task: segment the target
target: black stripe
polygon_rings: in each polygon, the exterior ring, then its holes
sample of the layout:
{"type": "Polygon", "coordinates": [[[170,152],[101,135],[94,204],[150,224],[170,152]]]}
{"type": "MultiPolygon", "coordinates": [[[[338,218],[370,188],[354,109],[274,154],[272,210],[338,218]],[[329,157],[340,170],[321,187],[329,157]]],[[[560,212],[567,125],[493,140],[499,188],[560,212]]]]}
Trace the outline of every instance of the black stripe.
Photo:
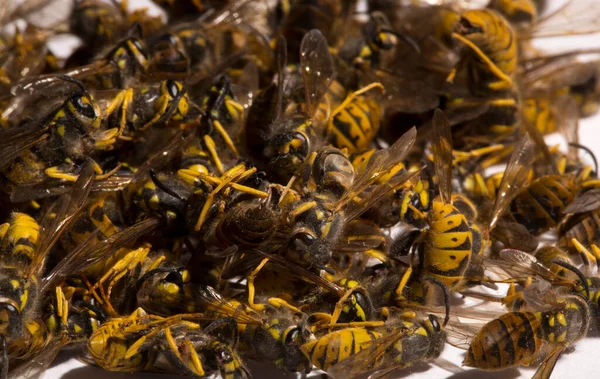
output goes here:
{"type": "Polygon", "coordinates": [[[502,364],[502,366],[506,366],[514,364],[515,358],[515,349],[513,345],[514,342],[511,337],[511,334],[506,324],[502,319],[498,319],[501,328],[505,334],[506,346],[505,344],[504,352],[506,352],[510,358],[507,364],[502,364]]]}

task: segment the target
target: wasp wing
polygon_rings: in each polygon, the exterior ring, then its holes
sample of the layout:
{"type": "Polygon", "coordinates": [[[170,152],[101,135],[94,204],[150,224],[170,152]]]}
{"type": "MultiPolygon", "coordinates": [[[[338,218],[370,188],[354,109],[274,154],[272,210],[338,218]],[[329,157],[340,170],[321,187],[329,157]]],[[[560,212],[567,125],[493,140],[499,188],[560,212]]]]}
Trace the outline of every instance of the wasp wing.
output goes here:
{"type": "Polygon", "coordinates": [[[433,122],[433,131],[431,149],[432,147],[435,172],[438,178],[440,194],[442,201],[446,204],[450,204],[452,190],[451,186],[452,176],[452,135],[450,129],[450,124],[448,119],[439,108],[434,111],[433,122]]]}
{"type": "Polygon", "coordinates": [[[333,59],[331,55],[327,41],[319,30],[313,29],[304,36],[301,43],[300,54],[300,62],[306,95],[306,99],[308,107],[308,113],[311,117],[316,113],[317,109],[335,76],[335,71],[333,59]]]}
{"type": "Polygon", "coordinates": [[[488,228],[488,231],[494,228],[499,219],[516,195],[520,192],[527,182],[530,168],[529,165],[533,159],[533,144],[527,134],[515,146],[508,163],[497,192],[497,196],[492,210],[488,228]]]}

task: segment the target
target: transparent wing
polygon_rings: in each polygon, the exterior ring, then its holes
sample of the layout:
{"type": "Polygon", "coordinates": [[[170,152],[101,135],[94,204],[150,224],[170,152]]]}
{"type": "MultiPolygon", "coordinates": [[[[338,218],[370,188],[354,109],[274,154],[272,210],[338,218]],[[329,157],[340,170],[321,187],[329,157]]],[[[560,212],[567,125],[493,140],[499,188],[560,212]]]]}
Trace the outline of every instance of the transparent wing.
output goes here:
{"type": "Polygon", "coordinates": [[[542,16],[537,22],[528,36],[522,37],[526,39],[562,36],[568,36],[597,33],[600,29],[600,10],[594,0],[569,0],[556,10],[547,14],[542,16]]]}
{"type": "Polygon", "coordinates": [[[112,255],[120,248],[146,234],[161,224],[161,220],[150,218],[139,222],[132,226],[115,233],[105,240],[91,244],[95,239],[95,232],[90,234],[87,238],[54,267],[50,273],[44,277],[41,287],[41,293],[50,288],[54,282],[70,274],[79,272],[95,263],[112,255]]]}
{"type": "Polygon", "coordinates": [[[498,190],[496,199],[491,214],[488,231],[494,228],[499,218],[504,212],[512,200],[523,188],[527,182],[530,165],[533,159],[533,144],[526,134],[516,145],[508,163],[498,190]]]}
{"type": "Polygon", "coordinates": [[[335,76],[335,71],[333,59],[329,51],[329,47],[326,39],[319,30],[313,29],[303,37],[300,50],[300,62],[306,95],[306,99],[308,107],[308,115],[313,116],[335,76]]]}
{"type": "Polygon", "coordinates": [[[508,247],[515,248],[527,252],[532,252],[536,250],[539,244],[537,237],[531,234],[524,225],[514,222],[500,220],[492,231],[492,235],[503,243],[508,247]]]}
{"type": "Polygon", "coordinates": [[[91,164],[86,164],[81,171],[77,180],[69,192],[60,196],[52,205],[45,214],[40,222],[40,239],[35,257],[29,268],[29,275],[40,271],[47,255],[58,239],[79,213],[85,204],[92,187],[95,174],[91,164]]]}
{"type": "Polygon", "coordinates": [[[575,214],[582,213],[595,210],[600,208],[600,188],[596,188],[588,191],[579,196],[568,205],[563,211],[564,214],[575,214]]]}
{"type": "Polygon", "coordinates": [[[545,358],[532,378],[533,379],[549,379],[556,364],[558,360],[564,351],[564,347],[557,347],[545,358]]]}
{"type": "Polygon", "coordinates": [[[334,377],[339,378],[362,374],[379,369],[385,369],[382,367],[375,367],[381,360],[388,349],[395,343],[406,335],[407,331],[405,328],[372,341],[366,342],[367,346],[355,354],[350,356],[331,367],[328,371],[328,374],[334,377]]]}
{"type": "Polygon", "coordinates": [[[452,176],[452,163],[453,159],[452,152],[452,137],[450,129],[450,123],[444,114],[440,109],[436,109],[433,118],[433,130],[431,146],[433,152],[433,156],[435,171],[438,178],[441,199],[444,203],[449,204],[451,200],[451,196],[452,190],[451,186],[452,176]]]}
{"type": "Polygon", "coordinates": [[[380,177],[386,174],[388,170],[394,165],[402,161],[410,151],[414,145],[417,135],[416,128],[413,127],[398,139],[393,145],[386,149],[379,150],[372,155],[367,166],[361,174],[354,180],[353,184],[345,193],[337,208],[340,209],[349,201],[362,192],[369,186],[375,182],[380,177]]]}
{"type": "Polygon", "coordinates": [[[384,100],[385,105],[396,112],[411,113],[421,113],[430,111],[439,106],[439,101],[442,91],[434,88],[425,82],[416,78],[412,78],[407,73],[406,75],[388,72],[383,70],[370,70],[361,73],[361,82],[366,83],[380,82],[385,88],[384,100]]]}
{"type": "Polygon", "coordinates": [[[30,148],[42,142],[48,138],[47,132],[47,128],[42,128],[38,125],[31,122],[30,124],[22,127],[18,127],[0,131],[0,171],[3,171],[9,168],[12,163],[24,152],[30,148]]]}
{"type": "Polygon", "coordinates": [[[59,340],[53,340],[34,355],[23,362],[13,369],[11,369],[8,375],[8,379],[42,379],[44,376],[47,370],[62,349],[66,344],[66,342],[59,340]]]}

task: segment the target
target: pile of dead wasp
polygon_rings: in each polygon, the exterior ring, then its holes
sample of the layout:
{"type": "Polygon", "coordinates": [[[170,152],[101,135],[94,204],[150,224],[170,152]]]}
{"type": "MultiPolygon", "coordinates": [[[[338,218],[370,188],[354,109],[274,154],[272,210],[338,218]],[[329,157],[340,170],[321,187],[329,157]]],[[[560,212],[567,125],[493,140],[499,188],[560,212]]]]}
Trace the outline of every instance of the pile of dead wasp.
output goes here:
{"type": "Polygon", "coordinates": [[[588,0],[571,0],[552,10],[545,1],[521,0],[464,1],[216,0],[155,0],[151,7],[135,9],[124,0],[10,0],[0,12],[0,196],[0,379],[42,376],[59,352],[68,348],[83,361],[113,372],[153,371],[200,377],[251,378],[249,364],[302,374],[322,371],[334,377],[393,375],[394,370],[428,362],[459,371],[465,366],[488,370],[522,366],[539,367],[535,378],[548,378],[562,353],[593,333],[600,324],[600,183],[594,150],[600,140],[579,141],[579,120],[595,113],[600,103],[600,61],[594,49],[578,46],[552,54],[532,45],[540,37],[593,33],[600,28],[600,10],[588,0]],[[464,350],[462,361],[452,362],[439,358],[447,344],[464,350]],[[61,56],[54,42],[68,35],[79,46],[61,56]],[[552,145],[545,136],[558,133],[567,143],[552,145]]]}

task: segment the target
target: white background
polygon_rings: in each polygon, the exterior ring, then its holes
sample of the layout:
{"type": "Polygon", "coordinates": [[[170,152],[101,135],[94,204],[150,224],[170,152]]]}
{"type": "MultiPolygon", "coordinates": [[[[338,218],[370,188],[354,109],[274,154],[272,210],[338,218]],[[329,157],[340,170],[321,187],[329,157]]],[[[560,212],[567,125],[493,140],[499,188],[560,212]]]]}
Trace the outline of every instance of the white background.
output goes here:
{"type": "MultiPolygon", "coordinates": [[[[600,378],[600,339],[589,337],[577,343],[574,351],[563,355],[559,361],[553,373],[553,378],[600,378]]],[[[44,377],[46,379],[78,379],[82,378],[91,379],[125,379],[134,377],[147,378],[158,378],[169,379],[177,376],[147,373],[118,373],[106,372],[99,368],[82,363],[75,358],[75,352],[66,352],[61,353],[44,377]]],[[[534,369],[512,369],[494,372],[485,372],[477,370],[466,369],[459,373],[451,373],[433,364],[421,364],[405,370],[396,371],[394,378],[448,378],[457,379],[480,378],[529,378],[535,373],[534,369]]],[[[581,121],[580,136],[581,143],[589,147],[600,157],[600,114],[581,121]]],[[[543,46],[559,50],[564,48],[573,49],[600,45],[600,36],[563,40],[554,40],[548,45],[543,46]]],[[[260,371],[255,363],[250,365],[255,378],[292,378],[296,375],[261,365],[260,371]]],[[[465,356],[463,351],[447,345],[441,357],[459,366],[465,356]]],[[[72,38],[62,38],[51,44],[52,49],[62,49],[77,42],[72,38]]],[[[129,0],[132,6],[147,6],[149,0],[129,0]]],[[[600,2],[592,2],[593,6],[600,7],[600,2]]],[[[561,138],[552,138],[553,143],[561,138]]],[[[0,7],[5,0],[0,0],[0,7]]],[[[581,0],[572,0],[576,2],[581,0]]]]}

